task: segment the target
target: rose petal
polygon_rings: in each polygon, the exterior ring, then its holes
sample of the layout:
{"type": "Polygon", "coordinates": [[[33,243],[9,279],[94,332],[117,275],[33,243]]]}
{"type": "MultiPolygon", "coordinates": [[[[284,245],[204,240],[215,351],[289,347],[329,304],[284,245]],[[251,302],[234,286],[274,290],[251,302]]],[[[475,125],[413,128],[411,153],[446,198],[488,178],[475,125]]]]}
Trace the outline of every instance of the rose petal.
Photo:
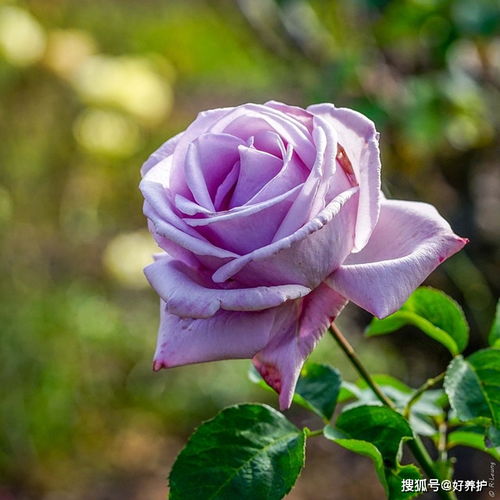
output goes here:
{"type": "Polygon", "coordinates": [[[337,134],[339,144],[343,147],[351,163],[360,187],[360,195],[358,214],[356,224],[355,246],[354,251],[360,251],[367,242],[378,220],[380,200],[380,159],[378,143],[378,134],[372,121],[356,111],[345,108],[336,108],[331,104],[318,104],[307,107],[307,110],[331,123],[337,134]]]}
{"type": "Polygon", "coordinates": [[[283,160],[281,170],[250,199],[244,204],[247,206],[276,197],[303,183],[307,178],[309,171],[294,152],[293,147],[289,145],[283,160]]]}
{"type": "Polygon", "coordinates": [[[237,256],[238,254],[217,247],[208,241],[176,215],[171,205],[168,195],[168,191],[161,186],[161,184],[143,179],[140,184],[140,188],[145,198],[144,209],[145,216],[150,220],[154,227],[154,232],[199,255],[206,255],[215,257],[219,259],[224,259],[237,256]]]}
{"type": "Polygon", "coordinates": [[[245,104],[234,109],[219,120],[211,127],[211,131],[215,133],[227,133],[241,138],[246,141],[251,137],[266,130],[274,131],[281,136],[282,140],[288,144],[292,144],[295,150],[307,166],[313,165],[316,154],[309,131],[304,125],[297,120],[291,120],[289,116],[282,112],[264,105],[250,104],[245,104]]]}
{"type": "Polygon", "coordinates": [[[175,148],[182,136],[184,132],[181,132],[168,140],[159,147],[156,151],[152,153],[146,161],[141,168],[141,175],[144,176],[148,173],[149,170],[162,160],[166,158],[172,154],[175,148]]]}
{"type": "Polygon", "coordinates": [[[154,165],[149,167],[146,173],[145,173],[141,182],[146,181],[152,182],[160,184],[164,188],[169,188],[170,177],[170,173],[172,162],[172,156],[170,155],[159,161],[154,165]]]}
{"type": "Polygon", "coordinates": [[[276,390],[279,394],[280,409],[287,409],[291,404],[297,380],[304,362],[314,348],[317,342],[327,329],[332,321],[340,312],[346,303],[346,299],[322,283],[318,288],[304,298],[302,302],[298,301],[294,302],[295,310],[291,309],[288,321],[282,321],[280,330],[273,332],[267,345],[255,355],[253,362],[256,367],[268,384],[276,390]]]}
{"type": "Polygon", "coordinates": [[[237,207],[225,212],[214,213],[202,218],[182,218],[186,223],[194,227],[209,241],[222,248],[232,250],[237,253],[245,254],[270,243],[277,229],[293,202],[297,193],[301,189],[300,185],[274,198],[250,205],[237,207]],[[267,223],[262,224],[263,218],[267,223]]]}
{"type": "Polygon", "coordinates": [[[286,148],[281,137],[275,132],[270,130],[264,130],[262,131],[258,131],[253,137],[253,144],[256,149],[266,152],[275,156],[278,158],[285,158],[286,148]]]}
{"type": "MultiPolygon", "coordinates": [[[[157,233],[153,223],[148,218],[147,222],[149,230],[158,246],[174,258],[181,261],[190,266],[195,268],[201,265],[194,254],[185,248],[157,233]]],[[[216,269],[219,266],[215,266],[216,269]]]]}
{"type": "Polygon", "coordinates": [[[237,274],[238,281],[251,285],[256,284],[275,284],[298,283],[313,289],[340,265],[351,251],[354,237],[354,225],[357,207],[358,188],[354,187],[338,196],[321,212],[295,233],[287,237],[232,260],[218,269],[211,278],[216,282],[222,283],[237,274]]]}
{"type": "MultiPolygon", "coordinates": [[[[185,180],[195,200],[203,207],[215,211],[213,203],[217,189],[239,159],[239,146],[243,145],[243,140],[227,134],[204,134],[191,143],[187,150],[185,162],[185,180]]],[[[174,192],[177,186],[171,185],[174,192]]]]}
{"type": "Polygon", "coordinates": [[[467,241],[454,234],[449,225],[439,214],[433,206],[424,203],[393,200],[382,200],[380,218],[367,245],[359,253],[350,255],[345,263],[326,280],[329,285],[350,300],[379,318],[384,317],[398,310],[408,297],[439,264],[461,249],[467,241]]]}
{"type": "Polygon", "coordinates": [[[317,149],[316,159],[309,175],[294,203],[276,232],[273,239],[275,242],[295,232],[325,207],[325,199],[322,192],[324,189],[322,184],[324,155],[326,144],[326,138],[324,133],[320,128],[313,131],[314,142],[317,149]]]}
{"type": "Polygon", "coordinates": [[[225,210],[229,208],[229,198],[235,185],[239,175],[240,163],[236,162],[233,167],[218,187],[215,195],[214,202],[215,207],[217,211],[221,211],[225,210]]]}
{"type": "Polygon", "coordinates": [[[265,106],[267,106],[285,113],[288,117],[292,117],[293,119],[297,120],[307,127],[310,133],[312,133],[313,125],[313,118],[312,114],[302,108],[295,106],[288,105],[278,101],[271,100],[265,103],[265,106]]]}
{"type": "Polygon", "coordinates": [[[179,317],[206,318],[213,316],[220,309],[238,311],[257,311],[278,306],[287,301],[307,295],[312,290],[299,285],[285,285],[270,287],[264,287],[228,289],[214,288],[214,283],[197,269],[190,268],[184,264],[164,254],[154,262],[145,268],[144,272],[151,285],[166,303],[166,311],[179,317]]]}
{"type": "Polygon", "coordinates": [[[165,304],[162,299],[161,304],[160,324],[156,349],[153,365],[155,370],[182,365],[226,359],[232,359],[251,358],[266,345],[273,329],[281,316],[287,313],[291,303],[286,303],[282,306],[255,312],[224,311],[220,309],[212,318],[204,319],[182,318],[167,312],[165,304]]]}
{"type": "Polygon", "coordinates": [[[182,134],[174,148],[172,155],[172,163],[170,171],[170,177],[169,184],[176,193],[191,199],[192,195],[186,183],[185,174],[186,155],[189,148],[194,141],[207,132],[210,127],[219,119],[228,113],[234,108],[220,108],[199,113],[196,118],[182,134]]]}
{"type": "Polygon", "coordinates": [[[279,172],[282,166],[283,162],[275,156],[265,152],[260,151],[252,147],[240,146],[238,148],[240,159],[240,166],[239,175],[229,206],[236,207],[243,205],[251,198],[269,181],[279,172]]]}

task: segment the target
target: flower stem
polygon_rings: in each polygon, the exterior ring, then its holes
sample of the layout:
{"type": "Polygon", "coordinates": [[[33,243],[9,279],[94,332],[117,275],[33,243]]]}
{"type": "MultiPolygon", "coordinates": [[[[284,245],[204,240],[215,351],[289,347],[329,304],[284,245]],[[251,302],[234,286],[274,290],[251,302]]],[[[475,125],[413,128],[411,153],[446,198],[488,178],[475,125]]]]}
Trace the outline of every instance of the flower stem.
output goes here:
{"type": "MultiPolygon", "coordinates": [[[[394,402],[387,397],[366,369],[352,346],[334,322],[332,322],[329,331],[345,354],[349,359],[361,377],[373,391],[376,396],[384,405],[396,410],[394,402]]],[[[441,480],[440,474],[435,468],[434,463],[419,436],[415,433],[413,439],[406,441],[413,455],[424,471],[429,478],[436,478],[441,480]]],[[[451,491],[445,491],[440,489],[438,493],[441,498],[445,500],[457,500],[455,494],[451,491]]]]}
{"type": "Polygon", "coordinates": [[[438,383],[445,377],[446,372],[443,372],[436,376],[437,377],[430,378],[421,386],[415,391],[407,403],[403,411],[403,415],[407,418],[409,417],[411,408],[417,401],[421,397],[424,392],[438,383]]]}
{"type": "Polygon", "coordinates": [[[340,347],[344,352],[354,366],[358,373],[372,390],[379,400],[385,405],[395,410],[395,403],[386,396],[378,385],[368,372],[361,362],[354,349],[336,325],[335,323],[331,323],[330,332],[340,347]]]}

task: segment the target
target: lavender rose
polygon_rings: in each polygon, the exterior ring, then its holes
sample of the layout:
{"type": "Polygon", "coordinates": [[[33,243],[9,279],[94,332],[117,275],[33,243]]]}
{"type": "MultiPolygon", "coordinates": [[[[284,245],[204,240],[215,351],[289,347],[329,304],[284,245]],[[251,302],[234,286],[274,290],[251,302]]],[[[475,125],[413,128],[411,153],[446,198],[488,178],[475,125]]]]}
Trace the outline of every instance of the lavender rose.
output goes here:
{"type": "Polygon", "coordinates": [[[467,241],[455,235],[448,224],[430,204],[385,199],[380,190],[380,167],[378,135],[372,122],[356,111],[327,104],[314,105],[304,109],[270,101],[263,105],[251,104],[202,112],[186,130],[166,142],[144,163],[140,187],[145,199],[144,210],[152,234],[164,252],[144,272],[161,299],[161,319],[153,369],[231,358],[251,358],[267,383],[279,392],[281,409],[289,407],[300,369],[321,335],[349,300],[381,318],[398,309],[409,295],[439,264],[462,248],[467,241]]]}

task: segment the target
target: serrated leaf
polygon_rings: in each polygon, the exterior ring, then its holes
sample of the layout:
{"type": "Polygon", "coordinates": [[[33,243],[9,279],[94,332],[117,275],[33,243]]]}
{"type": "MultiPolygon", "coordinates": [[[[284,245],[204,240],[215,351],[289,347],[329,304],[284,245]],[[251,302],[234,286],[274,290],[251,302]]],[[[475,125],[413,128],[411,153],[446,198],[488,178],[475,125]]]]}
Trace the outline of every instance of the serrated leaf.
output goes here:
{"type": "Polygon", "coordinates": [[[500,460],[500,453],[498,448],[489,448],[485,446],[484,429],[480,429],[480,433],[471,431],[464,428],[452,432],[448,434],[447,443],[448,441],[448,448],[450,449],[456,446],[468,446],[480,450],[489,454],[497,460],[500,460]]]}
{"type": "Polygon", "coordinates": [[[466,421],[480,417],[485,417],[491,420],[493,425],[498,428],[500,423],[500,349],[489,349],[477,351],[466,359],[460,356],[456,357],[449,365],[446,374],[444,385],[452,407],[461,421],[466,421]]]}
{"type": "Polygon", "coordinates": [[[476,352],[465,359],[459,355],[449,364],[446,374],[444,385],[453,410],[459,420],[466,422],[475,422],[486,427],[487,437],[492,446],[499,446],[500,424],[500,349],[488,348],[476,352]]]}
{"type": "Polygon", "coordinates": [[[339,372],[333,368],[327,365],[314,363],[307,363],[302,370],[296,386],[295,392],[294,401],[309,409],[317,414],[326,421],[329,421],[333,414],[339,393],[342,380],[339,372]]]}
{"type": "Polygon", "coordinates": [[[489,345],[493,347],[500,347],[500,299],[497,303],[496,312],[489,334],[488,339],[489,345]]]}
{"type": "Polygon", "coordinates": [[[323,435],[341,446],[354,452],[370,458],[374,464],[377,475],[390,500],[399,500],[408,499],[416,496],[416,492],[403,492],[401,486],[403,479],[421,479],[420,471],[414,466],[400,466],[398,457],[402,440],[413,438],[413,434],[408,424],[400,414],[386,407],[380,406],[360,406],[344,411],[337,420],[336,427],[326,426],[323,435]]]}
{"type": "Polygon", "coordinates": [[[457,355],[464,350],[468,343],[469,327],[461,308],[455,301],[442,292],[428,287],[420,287],[412,294],[399,311],[383,319],[374,318],[366,329],[365,333],[368,337],[390,333],[406,325],[414,325],[430,337],[444,345],[453,355],[457,355]]]}
{"type": "Polygon", "coordinates": [[[283,498],[293,486],[302,468],[304,461],[305,433],[290,422],[279,412],[265,405],[251,404],[241,404],[222,410],[217,416],[201,425],[192,435],[185,447],[177,457],[169,477],[171,500],[182,500],[194,498],[230,500],[264,498],[271,500],[283,498]]]}
{"type": "MultiPolygon", "coordinates": [[[[302,406],[309,410],[314,412],[324,420],[329,421],[334,411],[340,391],[342,381],[340,373],[332,367],[327,365],[309,362],[303,366],[296,387],[293,402],[302,406]]],[[[249,377],[251,381],[266,389],[272,390],[266,383],[252,364],[249,371],[249,377]]]]}

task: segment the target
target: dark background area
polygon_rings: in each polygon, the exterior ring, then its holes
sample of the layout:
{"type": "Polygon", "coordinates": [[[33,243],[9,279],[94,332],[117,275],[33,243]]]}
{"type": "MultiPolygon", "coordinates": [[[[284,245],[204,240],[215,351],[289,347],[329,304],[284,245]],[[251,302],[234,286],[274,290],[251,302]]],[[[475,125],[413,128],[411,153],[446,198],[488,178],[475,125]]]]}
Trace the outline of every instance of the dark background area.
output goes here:
{"type": "MultiPolygon", "coordinates": [[[[204,0],[36,0],[0,3],[0,353],[0,500],[165,499],[166,477],[172,461],[194,427],[226,405],[248,400],[276,403],[275,397],[256,388],[247,380],[248,361],[223,362],[179,368],[153,375],[151,368],[158,318],[158,300],[141,273],[156,249],[146,229],[138,186],[140,165],[163,141],[186,127],[202,109],[275,99],[302,106],[324,101],[351,107],[373,118],[381,135],[384,192],[390,197],[434,203],[458,234],[472,240],[465,250],[441,266],[425,283],[443,290],[462,303],[472,328],[470,350],[484,346],[500,285],[500,170],[498,166],[500,82],[499,8],[495,0],[344,0],[338,1],[266,0],[214,1],[204,0]]],[[[362,332],[370,317],[351,304],[339,321],[372,373],[389,372],[415,387],[444,369],[449,355],[441,346],[410,327],[389,337],[363,339],[362,332]]],[[[289,499],[380,499],[384,496],[369,460],[318,439],[308,449],[307,465],[289,499]]],[[[459,448],[458,479],[485,479],[489,471],[489,457],[459,448]]],[[[330,338],[323,340],[311,358],[335,364],[349,381],[356,379],[330,338]]],[[[289,416],[298,423],[315,426],[301,410],[292,409],[289,416]]]]}

